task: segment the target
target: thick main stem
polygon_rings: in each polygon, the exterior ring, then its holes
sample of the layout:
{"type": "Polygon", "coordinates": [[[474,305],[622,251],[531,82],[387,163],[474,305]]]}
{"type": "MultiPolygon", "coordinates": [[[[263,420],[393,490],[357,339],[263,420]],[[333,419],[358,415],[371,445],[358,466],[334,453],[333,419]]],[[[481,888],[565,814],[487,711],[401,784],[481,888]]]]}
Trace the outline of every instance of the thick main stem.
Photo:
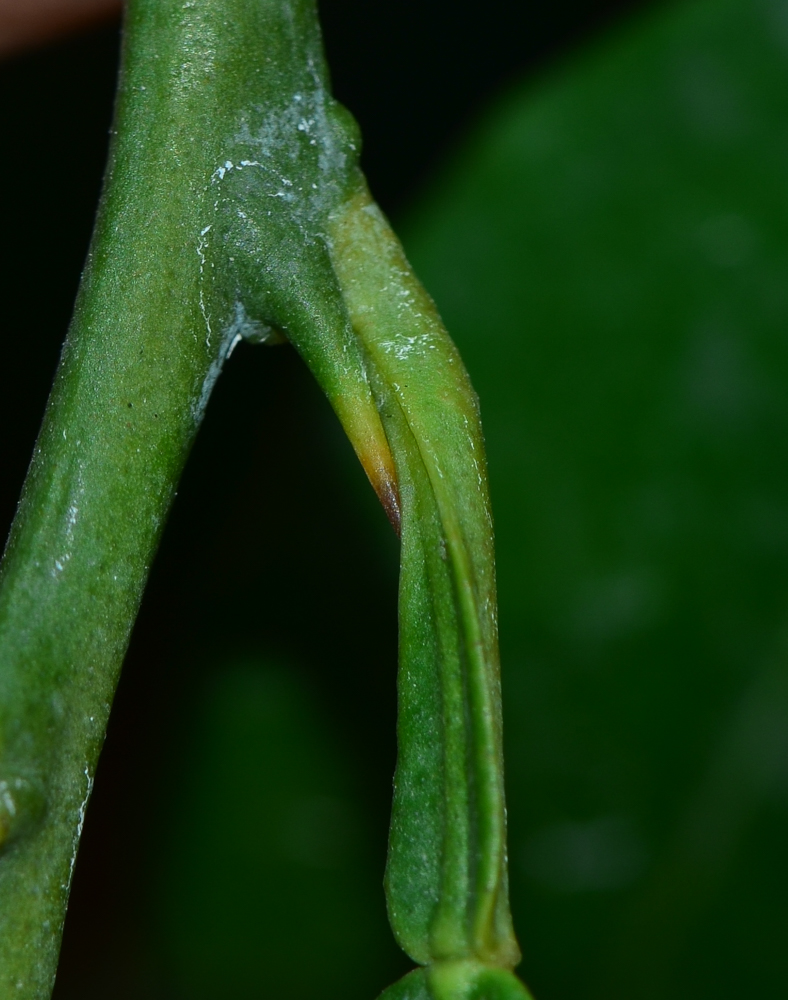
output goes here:
{"type": "MultiPolygon", "coordinates": [[[[76,851],[117,678],[154,553],[182,468],[221,365],[239,336],[257,336],[270,325],[286,331],[314,367],[324,371],[323,386],[348,424],[374,484],[391,506],[397,501],[389,452],[326,251],[321,222],[357,177],[353,124],[329,97],[314,4],[308,0],[195,0],[132,0],[128,12],[114,137],[103,200],[75,313],[2,567],[0,598],[0,999],[30,1000],[50,995],[76,851]],[[257,230],[238,231],[240,197],[259,205],[257,230]]],[[[139,823],[146,824],[147,803],[139,802],[139,823]]]]}

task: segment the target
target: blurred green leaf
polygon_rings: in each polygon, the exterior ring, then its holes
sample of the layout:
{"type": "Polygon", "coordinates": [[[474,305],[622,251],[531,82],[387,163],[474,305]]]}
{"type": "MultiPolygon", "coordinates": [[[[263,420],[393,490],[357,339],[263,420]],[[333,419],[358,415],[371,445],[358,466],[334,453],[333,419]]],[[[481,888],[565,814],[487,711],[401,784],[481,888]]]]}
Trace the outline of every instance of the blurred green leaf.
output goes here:
{"type": "Polygon", "coordinates": [[[183,752],[188,761],[183,782],[173,799],[165,841],[158,862],[159,946],[174,996],[251,998],[263,995],[290,1000],[373,996],[380,987],[380,967],[390,965],[390,935],[385,918],[379,861],[370,845],[368,819],[342,741],[332,732],[296,671],[250,660],[227,664],[205,684],[183,752]]]}
{"type": "Polygon", "coordinates": [[[497,528],[513,894],[516,925],[525,955],[522,971],[539,999],[782,996],[788,987],[788,858],[788,667],[786,663],[788,506],[788,4],[705,0],[660,7],[575,58],[540,83],[517,88],[503,99],[406,221],[405,248],[458,343],[482,402],[497,528]]]}

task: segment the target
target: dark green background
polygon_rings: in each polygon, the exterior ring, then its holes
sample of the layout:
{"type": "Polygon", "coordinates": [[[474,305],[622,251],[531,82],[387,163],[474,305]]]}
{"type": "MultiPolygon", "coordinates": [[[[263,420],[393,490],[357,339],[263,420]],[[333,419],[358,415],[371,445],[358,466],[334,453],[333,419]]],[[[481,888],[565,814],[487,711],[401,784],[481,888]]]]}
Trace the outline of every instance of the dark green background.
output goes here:
{"type": "MultiPolygon", "coordinates": [[[[521,971],[539,1000],[687,1000],[785,997],[788,987],[788,225],[788,5],[782,0],[694,0],[613,17],[609,4],[513,5],[500,0],[481,9],[467,5],[323,5],[337,91],[365,125],[370,182],[399,224],[417,270],[437,300],[482,396],[498,534],[513,905],[525,958],[521,971]],[[486,101],[489,110],[460,138],[462,120],[486,101]]],[[[394,746],[396,543],[328,409],[292,351],[239,346],[220,381],[181,491],[129,654],[84,833],[57,997],[369,998],[407,967],[386,930],[381,885],[394,746]]],[[[70,307],[98,183],[114,68],[115,35],[106,33],[10,64],[2,71],[4,260],[2,502],[9,520],[70,307]]]]}

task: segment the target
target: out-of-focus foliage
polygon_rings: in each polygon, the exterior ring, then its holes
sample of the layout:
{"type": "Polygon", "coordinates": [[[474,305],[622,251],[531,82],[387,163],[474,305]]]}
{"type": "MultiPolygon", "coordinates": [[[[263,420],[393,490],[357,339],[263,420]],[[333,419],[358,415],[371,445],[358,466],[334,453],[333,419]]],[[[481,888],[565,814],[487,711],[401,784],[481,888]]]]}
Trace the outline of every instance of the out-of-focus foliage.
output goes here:
{"type": "Polygon", "coordinates": [[[788,4],[771,0],[702,0],[659,9],[542,82],[508,95],[408,221],[405,245],[459,346],[482,400],[497,528],[512,876],[516,926],[525,952],[524,975],[540,1000],[783,997],[788,989],[788,289],[788,4]]]}
{"type": "Polygon", "coordinates": [[[390,934],[377,894],[380,878],[362,803],[341,743],[315,705],[297,671],[253,662],[230,663],[209,683],[196,708],[186,743],[190,754],[189,770],[174,797],[158,863],[160,884],[156,907],[158,932],[166,963],[185,998],[318,997],[375,996],[390,934]]]}

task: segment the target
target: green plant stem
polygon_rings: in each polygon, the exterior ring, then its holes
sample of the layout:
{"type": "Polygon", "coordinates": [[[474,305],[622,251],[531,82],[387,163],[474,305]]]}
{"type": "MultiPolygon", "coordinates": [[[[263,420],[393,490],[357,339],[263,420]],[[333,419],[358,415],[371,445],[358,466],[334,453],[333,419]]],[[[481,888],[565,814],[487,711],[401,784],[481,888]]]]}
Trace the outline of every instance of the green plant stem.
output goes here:
{"type": "MultiPolygon", "coordinates": [[[[46,998],[51,990],[78,841],[117,678],[150,566],[181,471],[222,364],[240,338],[261,342],[285,335],[299,350],[331,401],[393,523],[402,525],[400,744],[387,879],[391,924],[405,951],[432,970],[418,981],[434,997],[464,997],[487,966],[500,970],[503,995],[523,989],[508,972],[519,958],[508,911],[492,532],[477,403],[458,355],[363,183],[356,123],[330,96],[313,0],[133,0],[128,11],[114,139],[102,203],[73,321],[2,567],[0,628],[0,998],[46,998]]],[[[139,802],[139,823],[147,822],[147,803],[139,802]]]]}

